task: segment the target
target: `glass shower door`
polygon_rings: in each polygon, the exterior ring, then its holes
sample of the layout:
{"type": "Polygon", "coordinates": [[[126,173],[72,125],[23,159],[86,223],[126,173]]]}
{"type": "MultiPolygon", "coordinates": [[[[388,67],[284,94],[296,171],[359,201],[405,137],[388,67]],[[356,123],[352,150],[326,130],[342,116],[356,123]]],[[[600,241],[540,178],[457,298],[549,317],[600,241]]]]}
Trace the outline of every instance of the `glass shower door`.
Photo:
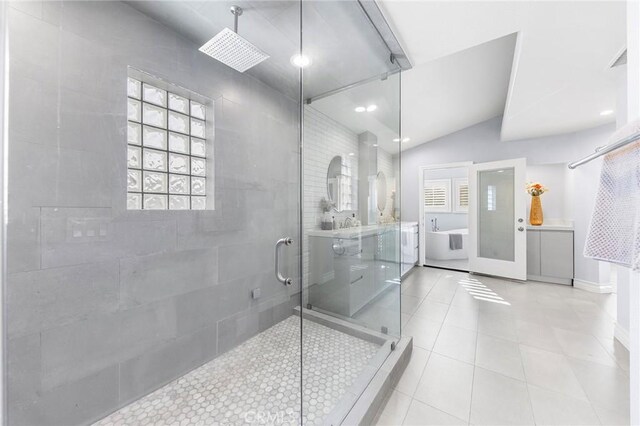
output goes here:
{"type": "Polygon", "coordinates": [[[302,53],[307,64],[303,69],[303,212],[303,277],[302,300],[303,324],[302,353],[302,410],[304,424],[339,424],[349,418],[350,411],[368,384],[392,351],[400,337],[400,249],[401,227],[399,207],[400,95],[400,68],[359,2],[303,1],[302,53]]]}

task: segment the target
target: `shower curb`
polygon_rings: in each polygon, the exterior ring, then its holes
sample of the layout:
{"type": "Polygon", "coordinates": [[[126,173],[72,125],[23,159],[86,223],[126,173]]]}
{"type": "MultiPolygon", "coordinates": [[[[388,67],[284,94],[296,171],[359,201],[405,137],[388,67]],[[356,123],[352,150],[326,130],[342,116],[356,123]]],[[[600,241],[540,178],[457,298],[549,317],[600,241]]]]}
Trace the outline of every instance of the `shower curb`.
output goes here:
{"type": "Polygon", "coordinates": [[[413,347],[413,337],[403,336],[398,342],[395,349],[388,357],[379,369],[364,391],[360,396],[351,410],[340,424],[344,426],[351,426],[360,425],[367,426],[373,424],[380,410],[384,405],[388,399],[394,386],[399,380],[410,360],[413,347]]]}

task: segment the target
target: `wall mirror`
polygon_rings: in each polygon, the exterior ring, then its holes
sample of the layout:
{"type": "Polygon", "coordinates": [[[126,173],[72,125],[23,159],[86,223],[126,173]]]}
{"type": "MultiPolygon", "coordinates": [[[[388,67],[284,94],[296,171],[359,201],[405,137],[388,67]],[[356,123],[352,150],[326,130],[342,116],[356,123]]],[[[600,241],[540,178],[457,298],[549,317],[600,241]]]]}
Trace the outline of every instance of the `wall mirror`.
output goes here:
{"type": "Polygon", "coordinates": [[[339,212],[352,209],[352,182],[351,173],[349,165],[344,163],[342,156],[336,155],[331,161],[328,167],[327,176],[327,192],[328,198],[334,205],[335,210],[339,212]]]}
{"type": "Polygon", "coordinates": [[[385,210],[387,201],[387,186],[386,177],[383,171],[377,172],[376,181],[376,191],[377,207],[380,213],[385,210]]]}

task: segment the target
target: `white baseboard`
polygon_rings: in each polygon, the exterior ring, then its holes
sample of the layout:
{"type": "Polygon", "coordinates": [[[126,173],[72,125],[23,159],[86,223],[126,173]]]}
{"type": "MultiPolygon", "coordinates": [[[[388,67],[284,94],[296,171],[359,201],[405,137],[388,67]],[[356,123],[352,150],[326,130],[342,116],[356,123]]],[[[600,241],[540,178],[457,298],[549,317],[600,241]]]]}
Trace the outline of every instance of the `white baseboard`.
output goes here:
{"type": "Polygon", "coordinates": [[[624,328],[617,322],[616,322],[614,326],[614,338],[620,342],[623,346],[629,350],[630,350],[630,340],[629,331],[624,328]]]}
{"type": "Polygon", "coordinates": [[[603,283],[603,284],[592,282],[576,279],[574,279],[573,282],[574,287],[580,289],[591,292],[603,294],[606,293],[613,293],[613,286],[609,283],[603,283]]]}

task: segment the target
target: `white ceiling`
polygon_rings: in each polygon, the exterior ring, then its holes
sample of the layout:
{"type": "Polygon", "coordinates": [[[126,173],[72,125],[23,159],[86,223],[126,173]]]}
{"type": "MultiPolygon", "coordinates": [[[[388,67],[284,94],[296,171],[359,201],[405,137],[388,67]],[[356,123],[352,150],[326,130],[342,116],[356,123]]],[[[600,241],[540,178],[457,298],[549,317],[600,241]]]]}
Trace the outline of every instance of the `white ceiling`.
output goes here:
{"type": "MultiPolygon", "coordinates": [[[[401,147],[406,149],[503,114],[502,139],[507,141],[576,131],[615,121],[615,115],[601,116],[600,111],[616,108],[615,72],[609,69],[609,64],[625,45],[626,22],[624,1],[497,1],[410,1],[382,0],[378,3],[413,64],[414,68],[402,74],[402,134],[412,139],[401,147]]],[[[339,102],[338,96],[323,100],[321,109],[348,126],[358,131],[364,123],[346,106],[344,97],[339,102]]],[[[352,107],[365,98],[375,98],[375,92],[352,96],[352,107]]]]}
{"type": "MultiPolygon", "coordinates": [[[[403,92],[403,132],[408,135],[415,132],[414,142],[425,142],[434,138],[416,116],[422,115],[421,95],[428,96],[431,82],[423,81],[421,85],[415,83],[412,74],[422,72],[422,65],[441,61],[443,57],[456,56],[461,65],[486,70],[486,61],[507,61],[488,54],[490,50],[480,44],[513,33],[518,35],[504,111],[502,135],[504,141],[571,132],[603,124],[615,120],[615,115],[600,117],[600,112],[607,109],[615,110],[616,102],[615,74],[607,66],[625,45],[626,22],[624,1],[570,1],[507,1],[497,2],[475,1],[431,1],[413,2],[385,0],[381,2],[383,10],[415,66],[413,70],[407,71],[403,92]],[[476,55],[474,64],[467,62],[457,53],[465,49],[486,49],[487,55],[476,55]]],[[[452,116],[468,108],[464,103],[473,102],[489,116],[496,108],[494,96],[487,97],[481,90],[470,91],[469,98],[460,97],[446,104],[452,116]]],[[[449,133],[474,124],[476,117],[470,115],[464,119],[452,117],[444,118],[449,133]]],[[[495,85],[495,75],[485,74],[478,78],[477,84],[495,85]]],[[[451,74],[447,83],[453,88],[459,81],[456,74],[451,74]]]]}

